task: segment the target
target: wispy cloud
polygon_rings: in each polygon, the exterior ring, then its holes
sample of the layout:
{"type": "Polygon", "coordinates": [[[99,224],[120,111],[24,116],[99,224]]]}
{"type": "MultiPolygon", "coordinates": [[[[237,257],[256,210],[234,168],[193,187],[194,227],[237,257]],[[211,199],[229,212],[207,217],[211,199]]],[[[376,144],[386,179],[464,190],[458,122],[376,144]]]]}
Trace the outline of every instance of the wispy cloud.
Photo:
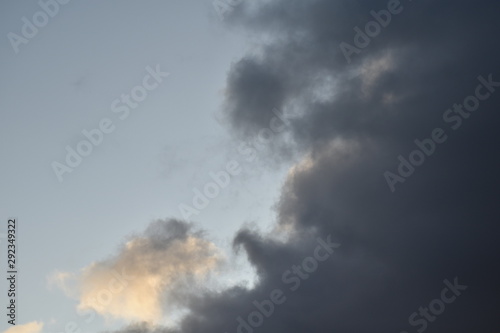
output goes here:
{"type": "Polygon", "coordinates": [[[173,220],[169,221],[158,221],[150,225],[143,234],[134,237],[127,241],[116,255],[106,260],[95,262],[82,269],[78,274],[56,273],[52,279],[71,297],[75,291],[79,301],[78,310],[93,310],[107,318],[112,318],[153,323],[164,320],[165,312],[182,307],[182,296],[197,290],[195,286],[222,262],[222,256],[214,244],[204,239],[202,233],[192,231],[189,224],[173,220]],[[76,288],[68,285],[76,281],[76,288]]]}
{"type": "Polygon", "coordinates": [[[42,322],[34,321],[26,324],[16,325],[2,332],[3,333],[40,333],[45,325],[42,322]]]}

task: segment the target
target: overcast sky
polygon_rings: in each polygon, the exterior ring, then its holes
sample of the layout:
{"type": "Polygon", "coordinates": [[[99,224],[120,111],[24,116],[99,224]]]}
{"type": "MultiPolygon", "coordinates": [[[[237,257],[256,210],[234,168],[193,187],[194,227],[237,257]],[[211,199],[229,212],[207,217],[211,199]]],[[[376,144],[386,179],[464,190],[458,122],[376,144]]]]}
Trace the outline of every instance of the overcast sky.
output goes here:
{"type": "MultiPolygon", "coordinates": [[[[348,333],[425,332],[497,332],[500,289],[498,285],[498,226],[500,70],[498,2],[407,0],[298,0],[88,1],[65,0],[7,1],[0,3],[1,59],[0,78],[1,219],[0,236],[7,234],[7,218],[17,217],[17,249],[16,326],[8,324],[8,279],[0,279],[1,333],[164,333],[343,332],[348,333]]],[[[1,270],[7,276],[7,240],[1,237],[1,270]]]]}

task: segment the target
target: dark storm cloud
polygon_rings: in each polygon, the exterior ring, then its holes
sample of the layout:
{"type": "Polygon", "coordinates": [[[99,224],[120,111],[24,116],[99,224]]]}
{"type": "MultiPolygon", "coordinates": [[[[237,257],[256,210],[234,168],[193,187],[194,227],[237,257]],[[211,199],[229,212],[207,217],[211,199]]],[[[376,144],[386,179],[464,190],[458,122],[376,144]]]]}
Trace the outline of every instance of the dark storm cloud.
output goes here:
{"type": "Polygon", "coordinates": [[[244,26],[258,33],[266,33],[272,41],[262,45],[262,55],[248,55],[233,66],[228,79],[226,114],[235,127],[256,131],[266,126],[272,116],[272,107],[281,108],[301,104],[300,115],[292,115],[295,137],[299,143],[329,139],[338,135],[367,135],[380,137],[391,136],[398,139],[405,134],[410,138],[419,133],[418,123],[423,123],[463,94],[477,75],[491,72],[495,69],[498,50],[495,19],[498,5],[492,2],[477,4],[469,3],[421,1],[401,4],[404,9],[359,55],[354,55],[352,64],[348,65],[338,45],[343,41],[353,44],[354,26],[363,28],[365,23],[373,19],[370,14],[371,9],[376,11],[387,8],[387,1],[274,1],[242,18],[244,26]],[[352,74],[385,56],[391,59],[391,67],[374,78],[369,94],[363,93],[363,75],[352,74]],[[332,76],[336,83],[331,92],[338,97],[330,102],[317,101],[311,87],[318,88],[318,80],[327,75],[332,76]],[[392,95],[395,100],[389,105],[381,102],[392,95]],[[433,98],[431,104],[425,98],[433,98]]]}
{"type": "MultiPolygon", "coordinates": [[[[234,288],[222,292],[200,295],[190,300],[190,312],[181,323],[178,332],[236,332],[238,315],[245,318],[256,308],[251,302],[268,299],[272,290],[281,287],[287,298],[255,332],[417,332],[423,325],[409,326],[408,317],[441,296],[445,279],[467,285],[467,289],[435,319],[429,320],[426,332],[497,332],[500,289],[498,285],[498,222],[499,154],[500,87],[455,130],[442,119],[445,111],[474,93],[480,75],[500,82],[498,1],[404,1],[404,10],[348,63],[338,45],[342,42],[353,44],[354,28],[372,20],[369,11],[387,9],[387,1],[278,0],[239,5],[228,21],[263,38],[261,52],[253,52],[233,65],[228,78],[226,115],[236,131],[246,137],[268,125],[274,107],[288,109],[293,138],[285,144],[305,156],[303,162],[291,170],[277,207],[280,228],[294,231],[286,243],[243,228],[236,236],[235,245],[243,250],[261,278],[254,289],[234,288]],[[406,158],[416,148],[414,140],[429,138],[433,129],[438,127],[445,131],[448,141],[436,145],[436,151],[403,183],[398,183],[396,192],[392,193],[383,175],[386,170],[397,172],[399,154],[406,158]],[[283,280],[283,273],[313,253],[317,238],[331,236],[343,245],[294,291],[283,280]]],[[[143,329],[123,332],[147,332],[143,329]]]]}

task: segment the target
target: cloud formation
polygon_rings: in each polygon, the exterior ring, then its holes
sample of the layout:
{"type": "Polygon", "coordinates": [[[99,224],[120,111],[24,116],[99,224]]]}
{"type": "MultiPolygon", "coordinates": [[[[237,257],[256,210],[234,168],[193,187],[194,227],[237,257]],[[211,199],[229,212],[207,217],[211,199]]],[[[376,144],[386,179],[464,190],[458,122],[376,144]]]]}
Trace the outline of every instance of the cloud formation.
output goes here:
{"type": "Polygon", "coordinates": [[[387,1],[310,0],[255,1],[241,3],[225,21],[262,40],[260,46],[234,64],[228,74],[224,112],[231,127],[240,138],[250,137],[269,124],[274,107],[284,111],[290,123],[291,139],[271,147],[275,158],[282,159],[284,150],[293,149],[303,160],[291,168],[277,205],[278,227],[291,232],[287,241],[278,241],[275,236],[243,228],[234,237],[235,247],[242,248],[260,278],[253,289],[232,287],[222,291],[190,295],[185,299],[190,311],[176,330],[135,324],[123,329],[127,333],[150,332],[240,332],[380,332],[496,332],[500,294],[498,285],[499,221],[498,205],[500,181],[498,172],[500,135],[497,127],[500,120],[499,2],[437,1],[424,0],[400,2],[405,9],[348,64],[339,45],[343,42],[352,42],[356,27],[362,27],[373,18],[371,12],[387,8],[387,1]],[[331,234],[342,246],[294,291],[285,288],[287,300],[257,327],[243,327],[238,318],[247,319],[256,308],[254,304],[268,298],[271,291],[282,286],[282,274],[313,252],[316,239],[331,234]],[[397,171],[400,155],[407,158],[416,147],[414,141],[429,138],[434,128],[441,128],[448,138],[393,194],[383,176],[386,170],[397,171]],[[456,106],[476,88],[479,76],[492,78],[486,88],[491,94],[474,112],[456,106]],[[458,292],[460,285],[468,285],[466,291],[442,312],[433,300],[442,297],[443,284],[458,292]],[[462,120],[462,127],[454,128],[442,115],[449,109],[462,120]]]}
{"type": "MultiPolygon", "coordinates": [[[[174,220],[153,222],[142,235],[137,235],[128,240],[117,254],[106,260],[95,262],[81,270],[79,274],[73,276],[77,282],[77,297],[79,301],[78,309],[83,311],[91,309],[106,317],[123,319],[129,321],[144,321],[150,323],[155,323],[168,318],[167,310],[171,311],[183,306],[183,297],[196,289],[202,279],[207,277],[209,273],[215,270],[222,261],[222,257],[215,245],[204,239],[202,233],[193,231],[189,224],[174,220]]],[[[72,279],[66,274],[58,274],[67,290],[67,284],[72,279]]]]}
{"type": "Polygon", "coordinates": [[[42,330],[44,325],[42,322],[34,321],[26,324],[16,325],[11,327],[4,331],[2,332],[5,333],[41,333],[42,330]]]}

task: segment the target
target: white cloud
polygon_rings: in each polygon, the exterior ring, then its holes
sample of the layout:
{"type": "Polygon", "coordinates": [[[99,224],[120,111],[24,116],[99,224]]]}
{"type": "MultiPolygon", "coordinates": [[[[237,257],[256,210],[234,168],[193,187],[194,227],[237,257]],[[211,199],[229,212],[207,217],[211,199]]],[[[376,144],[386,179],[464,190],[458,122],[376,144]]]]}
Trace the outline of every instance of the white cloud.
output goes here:
{"type": "Polygon", "coordinates": [[[40,333],[44,325],[42,322],[35,321],[25,324],[12,326],[12,327],[2,332],[3,333],[40,333]]]}
{"type": "Polygon", "coordinates": [[[77,293],[79,302],[78,309],[82,311],[92,309],[107,318],[111,318],[156,323],[164,320],[165,310],[175,310],[182,307],[182,296],[194,292],[195,288],[209,273],[217,268],[223,258],[214,244],[202,238],[200,234],[188,233],[187,225],[179,222],[164,222],[160,221],[151,225],[143,235],[135,237],[126,243],[117,255],[107,260],[96,262],[82,269],[80,274],[75,276],[67,273],[58,273],[51,277],[53,281],[69,294],[68,282],[76,279],[78,284],[77,293]]]}

